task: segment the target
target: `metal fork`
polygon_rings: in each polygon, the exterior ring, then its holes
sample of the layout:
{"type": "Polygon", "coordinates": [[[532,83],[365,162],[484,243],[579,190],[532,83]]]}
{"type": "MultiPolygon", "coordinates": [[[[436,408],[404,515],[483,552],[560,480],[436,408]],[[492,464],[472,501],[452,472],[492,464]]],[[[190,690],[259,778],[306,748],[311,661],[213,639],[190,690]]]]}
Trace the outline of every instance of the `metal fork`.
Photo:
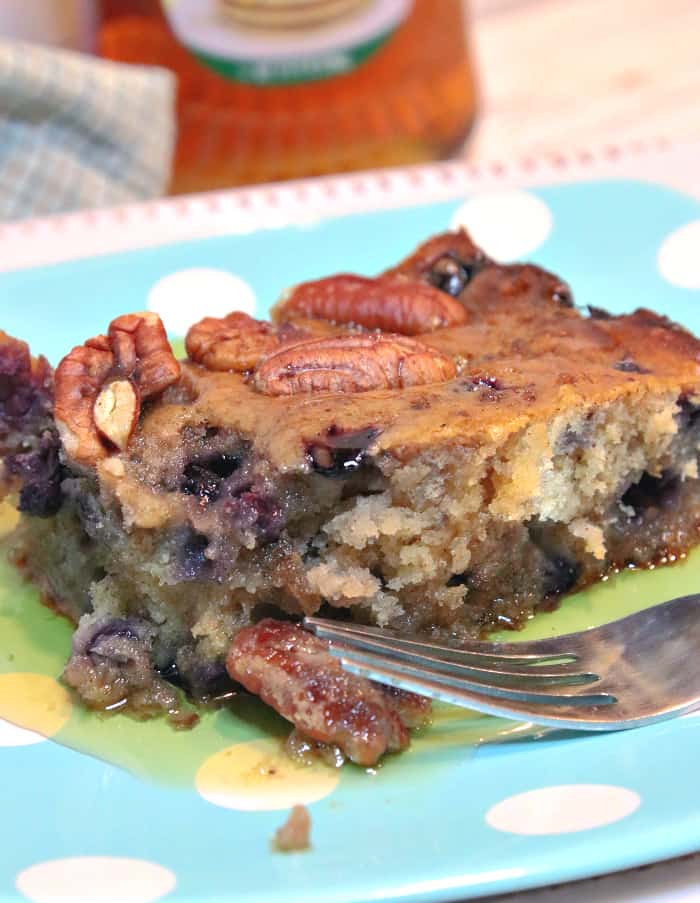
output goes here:
{"type": "Polygon", "coordinates": [[[549,639],[511,643],[465,642],[457,648],[399,636],[387,630],[316,618],[305,618],[305,626],[330,643],[330,649],[347,671],[387,684],[495,716],[529,721],[548,726],[586,730],[617,730],[642,726],[700,708],[700,594],[680,597],[595,628],[549,639]]]}

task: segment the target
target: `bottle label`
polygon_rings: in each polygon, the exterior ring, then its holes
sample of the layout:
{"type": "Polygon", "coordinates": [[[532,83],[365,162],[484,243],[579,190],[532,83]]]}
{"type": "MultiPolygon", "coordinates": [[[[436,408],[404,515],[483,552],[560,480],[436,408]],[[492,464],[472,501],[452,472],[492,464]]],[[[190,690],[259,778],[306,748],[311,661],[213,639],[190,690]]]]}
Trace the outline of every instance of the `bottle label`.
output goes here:
{"type": "Polygon", "coordinates": [[[164,12],[176,37],[202,62],[220,75],[235,81],[258,85],[293,84],[320,80],[349,72],[359,66],[381,48],[411,12],[412,0],[161,0],[164,12]]]}

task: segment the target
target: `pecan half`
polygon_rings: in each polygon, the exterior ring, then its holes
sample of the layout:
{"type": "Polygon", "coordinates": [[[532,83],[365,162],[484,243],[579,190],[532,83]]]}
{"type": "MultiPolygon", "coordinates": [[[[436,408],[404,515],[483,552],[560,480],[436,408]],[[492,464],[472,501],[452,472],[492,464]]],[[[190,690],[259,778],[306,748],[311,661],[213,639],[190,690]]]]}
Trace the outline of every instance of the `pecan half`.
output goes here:
{"type": "Polygon", "coordinates": [[[186,336],[185,345],[189,358],[211,370],[244,372],[252,369],[260,359],[278,348],[280,344],[280,338],[271,324],[256,320],[242,312],[233,312],[222,318],[207,317],[192,326],[186,336]]]}
{"type": "Polygon", "coordinates": [[[161,320],[154,312],[139,312],[120,316],[110,324],[108,332],[109,343],[114,355],[114,361],[117,374],[130,379],[138,385],[141,399],[146,399],[160,393],[179,379],[180,373],[180,365],[174,356],[161,320]]]}
{"type": "Polygon", "coordinates": [[[467,312],[457,301],[430,285],[397,276],[384,276],[374,279],[348,274],[341,274],[316,281],[303,283],[292,289],[273,310],[272,317],[277,322],[292,320],[298,317],[310,317],[406,335],[417,335],[445,327],[464,324],[468,318],[467,312]]]}
{"type": "Polygon", "coordinates": [[[100,335],[73,349],[60,363],[55,373],[55,419],[66,455],[80,465],[91,466],[114,450],[125,450],[138,420],[142,401],[160,393],[179,379],[180,367],[173,355],[159,316],[148,311],[120,316],[110,324],[107,336],[100,335]]]}
{"type": "Polygon", "coordinates": [[[328,644],[292,623],[268,619],[241,630],[235,637],[227,656],[226,667],[231,678],[240,683],[250,692],[257,695],[305,734],[321,742],[339,746],[352,761],[365,766],[374,765],[385,752],[404,749],[409,744],[409,733],[390,696],[370,681],[347,673],[328,651],[328,644]]]}
{"type": "Polygon", "coordinates": [[[268,357],[260,364],[254,374],[253,383],[257,390],[268,395],[289,395],[313,392],[351,393],[379,389],[395,389],[446,381],[456,376],[456,367],[452,360],[438,350],[406,337],[386,334],[352,334],[303,341],[279,350],[268,357]]]}

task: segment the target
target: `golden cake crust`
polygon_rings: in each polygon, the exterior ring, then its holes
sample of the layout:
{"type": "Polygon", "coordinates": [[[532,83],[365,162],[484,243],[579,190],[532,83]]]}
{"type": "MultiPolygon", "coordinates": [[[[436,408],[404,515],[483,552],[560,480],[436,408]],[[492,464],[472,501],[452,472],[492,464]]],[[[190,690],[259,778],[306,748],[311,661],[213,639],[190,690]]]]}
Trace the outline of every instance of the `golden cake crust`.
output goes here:
{"type": "Polygon", "coordinates": [[[191,363],[183,364],[183,382],[187,387],[187,402],[156,404],[143,419],[139,432],[147,442],[176,443],[183,427],[210,422],[252,440],[258,452],[281,471],[308,470],[307,445],[332,430],[342,432],[376,430],[369,454],[389,453],[399,459],[434,445],[451,444],[473,447],[500,441],[535,421],[550,419],[563,412],[625,398],[632,402],[648,393],[675,392],[691,397],[700,391],[700,342],[690,334],[649,311],[640,310],[631,315],[606,319],[585,318],[571,308],[535,312],[529,305],[509,306],[503,304],[466,326],[444,329],[422,337],[423,341],[460,361],[459,374],[447,382],[392,390],[272,397],[256,392],[245,375],[213,372],[191,363]]]}

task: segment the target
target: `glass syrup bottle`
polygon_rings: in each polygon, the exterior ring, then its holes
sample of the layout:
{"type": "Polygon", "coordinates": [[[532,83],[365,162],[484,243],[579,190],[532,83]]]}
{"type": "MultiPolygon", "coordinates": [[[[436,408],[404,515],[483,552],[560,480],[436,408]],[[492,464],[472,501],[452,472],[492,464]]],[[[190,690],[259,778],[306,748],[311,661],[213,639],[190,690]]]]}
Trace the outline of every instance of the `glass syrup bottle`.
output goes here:
{"type": "Polygon", "coordinates": [[[98,52],[111,60],[168,67],[177,75],[178,138],[171,189],[175,193],[430,160],[451,154],[464,142],[476,112],[475,84],[463,0],[102,0],[98,52]]]}

